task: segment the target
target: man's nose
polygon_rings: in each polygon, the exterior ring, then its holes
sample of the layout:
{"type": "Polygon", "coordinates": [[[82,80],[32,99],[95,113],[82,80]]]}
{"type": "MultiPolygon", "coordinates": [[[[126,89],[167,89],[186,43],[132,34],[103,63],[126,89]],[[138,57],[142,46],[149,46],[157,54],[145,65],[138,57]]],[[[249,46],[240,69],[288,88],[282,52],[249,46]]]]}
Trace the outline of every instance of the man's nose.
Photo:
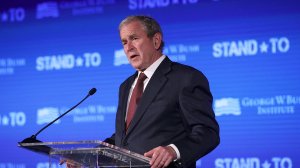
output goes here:
{"type": "Polygon", "coordinates": [[[133,42],[128,41],[130,42],[127,42],[126,49],[125,47],[126,52],[128,52],[134,49],[134,47],[132,43],[133,42]]]}

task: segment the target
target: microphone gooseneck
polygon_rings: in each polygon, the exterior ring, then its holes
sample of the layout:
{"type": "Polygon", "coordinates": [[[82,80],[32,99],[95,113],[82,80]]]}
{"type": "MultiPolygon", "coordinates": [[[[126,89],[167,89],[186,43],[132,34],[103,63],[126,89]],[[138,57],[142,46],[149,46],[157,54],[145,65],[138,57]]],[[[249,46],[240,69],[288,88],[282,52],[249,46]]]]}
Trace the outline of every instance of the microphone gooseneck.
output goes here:
{"type": "Polygon", "coordinates": [[[49,123],[41,129],[35,134],[30,137],[25,139],[21,142],[19,143],[29,143],[42,142],[36,139],[37,135],[38,135],[44,130],[55,122],[74,109],[84,101],[90,96],[94,94],[97,90],[96,88],[92,88],[84,98],[78,103],[74,106],[72,107],[61,115],[55,119],[51,122],[49,123]]]}

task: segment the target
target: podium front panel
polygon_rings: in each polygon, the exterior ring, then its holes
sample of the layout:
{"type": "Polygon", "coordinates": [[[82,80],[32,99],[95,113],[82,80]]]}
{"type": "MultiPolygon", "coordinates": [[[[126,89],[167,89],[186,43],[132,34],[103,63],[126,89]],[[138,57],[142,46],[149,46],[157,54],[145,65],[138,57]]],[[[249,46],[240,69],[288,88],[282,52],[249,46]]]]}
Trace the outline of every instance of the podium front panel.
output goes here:
{"type": "Polygon", "coordinates": [[[81,168],[87,168],[110,167],[150,167],[149,163],[150,159],[142,155],[119,147],[100,141],[70,141],[66,142],[53,142],[31,143],[21,143],[20,146],[26,148],[30,149],[34,147],[34,152],[41,152],[45,154],[45,150],[38,150],[47,148],[48,149],[46,153],[49,155],[51,162],[55,161],[59,162],[59,160],[66,160],[67,163],[76,165],[76,167],[81,168]]]}

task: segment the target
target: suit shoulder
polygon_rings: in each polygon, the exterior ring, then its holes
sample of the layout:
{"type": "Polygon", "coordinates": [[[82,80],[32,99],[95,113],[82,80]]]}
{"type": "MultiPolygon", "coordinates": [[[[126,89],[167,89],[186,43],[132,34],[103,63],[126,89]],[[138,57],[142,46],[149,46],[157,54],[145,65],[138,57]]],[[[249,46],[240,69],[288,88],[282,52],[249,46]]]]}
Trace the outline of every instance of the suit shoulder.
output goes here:
{"type": "Polygon", "coordinates": [[[172,65],[172,69],[178,73],[183,75],[186,76],[192,76],[197,75],[205,77],[205,76],[200,70],[188,65],[182,64],[177,62],[173,62],[172,65]]]}

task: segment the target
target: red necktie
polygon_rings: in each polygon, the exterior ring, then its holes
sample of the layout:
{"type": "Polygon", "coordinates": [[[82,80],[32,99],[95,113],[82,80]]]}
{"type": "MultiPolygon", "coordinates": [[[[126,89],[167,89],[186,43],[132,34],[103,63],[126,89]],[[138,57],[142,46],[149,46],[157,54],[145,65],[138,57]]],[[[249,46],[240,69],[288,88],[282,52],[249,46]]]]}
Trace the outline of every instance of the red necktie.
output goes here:
{"type": "Polygon", "coordinates": [[[127,113],[126,126],[126,130],[127,130],[134,115],[139,102],[143,92],[143,84],[144,80],[148,77],[143,73],[140,73],[139,77],[138,78],[137,82],[133,90],[130,100],[127,113]]]}

